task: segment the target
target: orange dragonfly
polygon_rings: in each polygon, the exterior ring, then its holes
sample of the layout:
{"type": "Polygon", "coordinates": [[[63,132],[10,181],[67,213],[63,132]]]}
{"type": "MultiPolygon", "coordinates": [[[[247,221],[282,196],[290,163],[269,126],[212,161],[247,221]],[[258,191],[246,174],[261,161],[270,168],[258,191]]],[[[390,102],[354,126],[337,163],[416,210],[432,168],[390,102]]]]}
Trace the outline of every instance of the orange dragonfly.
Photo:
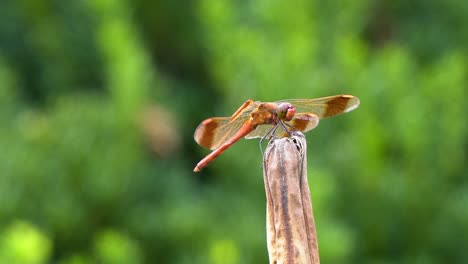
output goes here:
{"type": "Polygon", "coordinates": [[[206,119],[199,125],[195,131],[194,136],[195,141],[200,145],[213,151],[200,161],[193,170],[197,172],[206,166],[233,144],[243,137],[248,139],[255,138],[261,138],[261,142],[267,137],[274,138],[278,138],[287,136],[293,131],[307,132],[316,127],[321,119],[352,111],[358,107],[360,102],[357,97],[350,95],[337,95],[313,99],[297,99],[283,100],[275,102],[264,102],[248,100],[230,117],[214,117],[206,119]]]}

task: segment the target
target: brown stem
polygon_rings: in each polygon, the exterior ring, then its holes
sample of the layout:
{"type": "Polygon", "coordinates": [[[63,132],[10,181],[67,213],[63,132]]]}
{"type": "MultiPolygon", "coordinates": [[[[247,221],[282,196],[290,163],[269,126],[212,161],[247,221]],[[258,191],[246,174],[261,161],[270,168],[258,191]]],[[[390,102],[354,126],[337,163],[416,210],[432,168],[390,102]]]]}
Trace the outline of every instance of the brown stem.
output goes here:
{"type": "Polygon", "coordinates": [[[274,140],[268,145],[265,153],[263,166],[267,205],[267,239],[270,264],[297,263],[306,263],[319,264],[319,256],[315,225],[313,215],[309,188],[307,180],[306,142],[303,134],[295,132],[291,137],[274,140]]]}

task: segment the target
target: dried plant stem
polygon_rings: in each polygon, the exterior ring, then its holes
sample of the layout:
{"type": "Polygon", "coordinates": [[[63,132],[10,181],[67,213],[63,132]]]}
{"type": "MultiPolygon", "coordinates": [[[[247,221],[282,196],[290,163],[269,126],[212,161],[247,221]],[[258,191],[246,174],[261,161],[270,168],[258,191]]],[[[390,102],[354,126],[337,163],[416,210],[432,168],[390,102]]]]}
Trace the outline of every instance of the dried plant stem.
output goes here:
{"type": "Polygon", "coordinates": [[[303,133],[296,133],[290,137],[274,140],[268,145],[264,157],[263,169],[267,203],[267,239],[270,264],[294,263],[306,263],[319,264],[319,256],[315,225],[313,215],[309,188],[307,179],[306,142],[303,133]]]}

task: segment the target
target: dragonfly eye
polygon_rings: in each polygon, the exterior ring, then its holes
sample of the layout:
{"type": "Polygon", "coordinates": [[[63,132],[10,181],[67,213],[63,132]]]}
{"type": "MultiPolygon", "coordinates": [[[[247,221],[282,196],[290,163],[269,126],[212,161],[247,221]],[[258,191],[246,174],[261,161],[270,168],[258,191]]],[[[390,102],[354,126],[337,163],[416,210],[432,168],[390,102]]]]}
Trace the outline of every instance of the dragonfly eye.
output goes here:
{"type": "Polygon", "coordinates": [[[294,116],[296,111],[295,107],[289,103],[281,103],[278,107],[278,117],[282,120],[286,121],[290,121],[294,116]]]}

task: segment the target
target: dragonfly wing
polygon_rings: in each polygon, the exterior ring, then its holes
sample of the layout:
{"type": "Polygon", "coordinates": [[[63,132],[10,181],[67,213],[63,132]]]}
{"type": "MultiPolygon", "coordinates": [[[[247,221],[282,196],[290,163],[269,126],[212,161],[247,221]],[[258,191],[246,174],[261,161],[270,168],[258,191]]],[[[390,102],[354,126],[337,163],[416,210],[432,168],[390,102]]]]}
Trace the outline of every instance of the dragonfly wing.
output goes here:
{"type": "Polygon", "coordinates": [[[320,118],[325,118],[344,113],[349,112],[355,109],[359,106],[360,102],[358,98],[354,96],[350,95],[336,95],[326,97],[311,99],[291,99],[283,100],[275,102],[276,103],[288,102],[295,106],[297,113],[312,113],[316,115],[320,118]]]}
{"type": "MultiPolygon", "coordinates": [[[[307,132],[311,130],[317,126],[319,122],[318,116],[312,113],[299,113],[290,121],[286,122],[286,127],[290,132],[295,131],[307,132]]],[[[263,137],[272,131],[274,125],[268,124],[260,125],[246,136],[245,137],[246,139],[259,138],[263,137]]],[[[272,136],[280,138],[284,137],[289,136],[289,133],[284,130],[282,126],[278,126],[275,131],[274,135],[272,136]]]]}
{"type": "Polygon", "coordinates": [[[194,136],[195,141],[200,145],[207,148],[213,150],[217,148],[233,136],[242,126],[245,122],[250,116],[250,112],[257,107],[258,103],[251,100],[247,100],[231,117],[217,117],[209,118],[205,120],[199,125],[195,131],[194,136]]]}
{"type": "MultiPolygon", "coordinates": [[[[261,125],[258,125],[255,130],[254,130],[244,137],[247,139],[261,138],[268,134],[271,130],[273,127],[273,125],[269,124],[265,124],[261,125]]],[[[280,127],[279,129],[281,130],[280,127]]]]}
{"type": "Polygon", "coordinates": [[[295,116],[291,121],[285,122],[290,125],[290,126],[287,126],[290,131],[294,130],[290,127],[291,126],[302,132],[307,132],[315,128],[319,123],[319,118],[316,114],[312,113],[299,113],[295,115],[295,116]]]}

